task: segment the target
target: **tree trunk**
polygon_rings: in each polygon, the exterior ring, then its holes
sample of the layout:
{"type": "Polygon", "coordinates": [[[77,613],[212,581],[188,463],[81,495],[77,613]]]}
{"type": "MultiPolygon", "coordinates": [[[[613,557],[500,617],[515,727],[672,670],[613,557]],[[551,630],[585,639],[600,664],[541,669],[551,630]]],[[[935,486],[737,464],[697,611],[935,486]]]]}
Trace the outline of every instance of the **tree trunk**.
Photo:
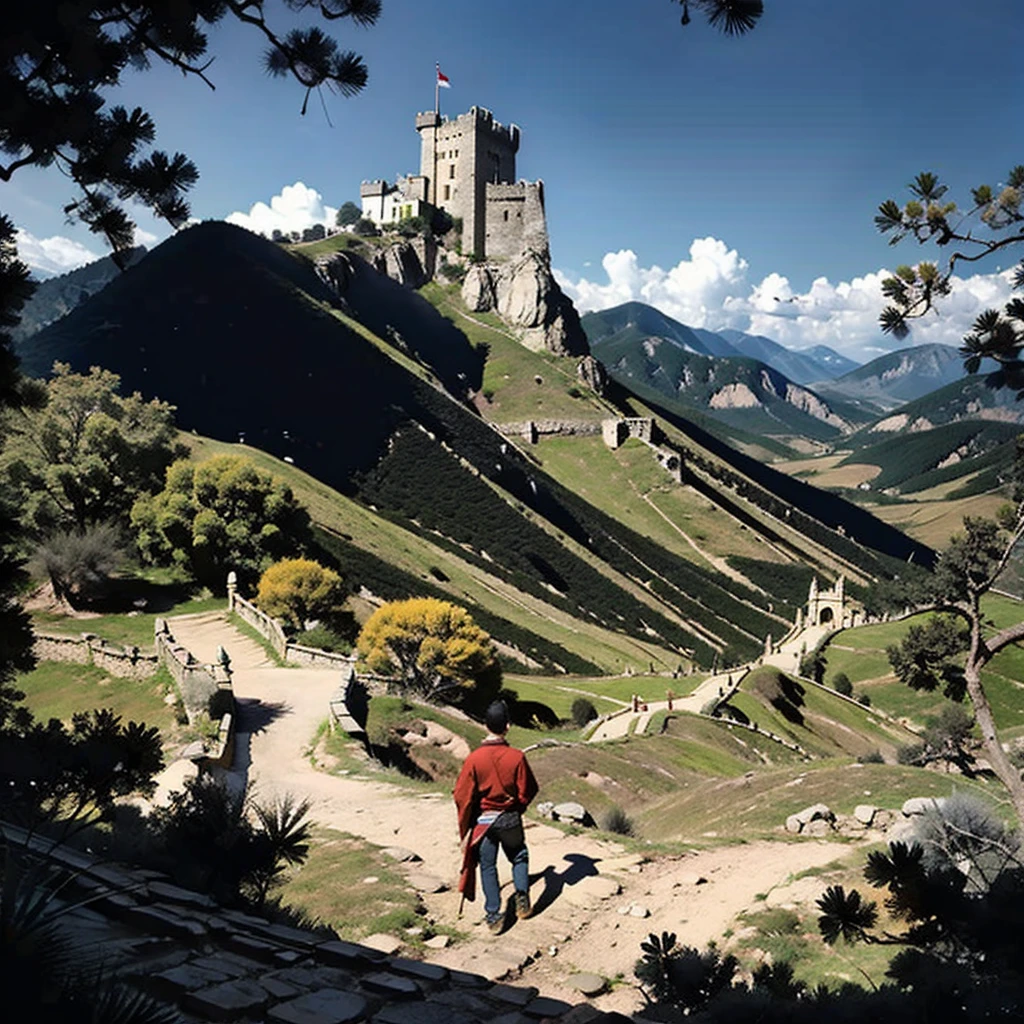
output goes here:
{"type": "Polygon", "coordinates": [[[983,746],[994,771],[1009,793],[1016,814],[1018,826],[1024,827],[1024,782],[1019,771],[1012,765],[998,738],[991,708],[980,679],[980,671],[987,660],[969,658],[965,670],[966,687],[981,732],[983,746]]]}

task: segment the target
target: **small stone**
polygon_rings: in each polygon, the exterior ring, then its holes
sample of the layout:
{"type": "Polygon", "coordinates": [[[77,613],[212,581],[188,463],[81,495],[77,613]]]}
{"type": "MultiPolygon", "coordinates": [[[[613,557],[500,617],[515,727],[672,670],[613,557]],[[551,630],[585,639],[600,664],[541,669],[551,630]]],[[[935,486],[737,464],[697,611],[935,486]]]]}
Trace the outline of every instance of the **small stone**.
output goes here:
{"type": "Polygon", "coordinates": [[[397,952],[403,945],[402,940],[392,935],[385,933],[377,933],[362,940],[363,945],[389,956],[397,952]]]}
{"type": "Polygon", "coordinates": [[[787,817],[785,825],[787,833],[798,834],[803,830],[803,823],[799,817],[795,814],[787,817]]]}
{"type": "Polygon", "coordinates": [[[408,936],[415,937],[422,935],[424,931],[423,927],[417,926],[412,927],[408,927],[404,929],[404,933],[408,936]]]}
{"type": "Polygon", "coordinates": [[[572,976],[567,980],[570,986],[584,995],[590,997],[598,995],[603,992],[606,986],[606,980],[602,977],[596,974],[590,973],[583,973],[572,976]]]}
{"type": "Polygon", "coordinates": [[[379,882],[379,876],[367,876],[362,879],[363,884],[375,884],[379,882]]]}
{"type": "Polygon", "coordinates": [[[450,937],[447,935],[436,935],[424,941],[424,946],[428,948],[438,950],[446,948],[450,943],[450,937]]]}
{"type": "Polygon", "coordinates": [[[552,816],[555,821],[567,821],[579,824],[587,824],[592,820],[589,814],[586,810],[580,803],[573,801],[568,801],[555,805],[552,810],[552,816]]]}
{"type": "Polygon", "coordinates": [[[807,824],[804,830],[804,834],[814,837],[820,838],[829,835],[832,830],[832,826],[828,821],[821,819],[817,819],[807,824]]]}
{"type": "Polygon", "coordinates": [[[449,887],[447,882],[425,871],[413,871],[408,873],[407,880],[413,889],[418,892],[431,894],[447,891],[449,887]]]}
{"type": "Polygon", "coordinates": [[[558,953],[558,948],[555,944],[548,947],[548,956],[555,957],[558,953]]]}
{"type": "Polygon", "coordinates": [[[632,904],[629,909],[629,913],[632,917],[644,919],[650,916],[650,912],[648,908],[639,904],[632,904]]]}
{"type": "Polygon", "coordinates": [[[394,846],[383,848],[382,853],[399,862],[403,863],[418,862],[422,862],[422,857],[414,851],[402,847],[394,846]]]}

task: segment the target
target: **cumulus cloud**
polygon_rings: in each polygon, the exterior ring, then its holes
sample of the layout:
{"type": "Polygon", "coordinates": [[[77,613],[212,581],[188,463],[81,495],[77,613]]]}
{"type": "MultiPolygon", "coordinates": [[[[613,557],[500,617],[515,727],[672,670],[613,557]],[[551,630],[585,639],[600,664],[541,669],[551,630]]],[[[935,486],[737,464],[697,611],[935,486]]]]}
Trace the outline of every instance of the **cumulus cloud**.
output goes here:
{"type": "Polygon", "coordinates": [[[629,301],[644,301],[687,325],[714,330],[733,328],[770,337],[789,348],[804,348],[822,343],[857,359],[868,360],[885,351],[916,344],[934,342],[957,346],[981,310],[1000,306],[1010,298],[1011,271],[953,278],[953,294],[941,302],[940,311],[913,323],[911,337],[903,342],[881,333],[877,316],[886,304],[880,284],[892,272],[882,269],[834,285],[827,277],[818,277],[804,293],[795,291],[787,277],[774,271],[758,282],[748,281],[748,262],[724,242],[710,237],[693,240],[687,257],[667,271],[659,266],[643,267],[632,249],[609,253],[602,260],[606,281],[593,281],[583,276],[576,280],[556,271],[559,282],[582,312],[607,308],[629,301]]]}
{"type": "Polygon", "coordinates": [[[136,246],[145,246],[148,250],[161,241],[158,235],[152,233],[135,225],[133,243],[136,246]]]}
{"type": "Polygon", "coordinates": [[[280,193],[272,197],[269,203],[258,202],[251,207],[248,214],[235,211],[225,218],[228,222],[270,237],[276,228],[283,232],[302,231],[316,224],[322,224],[326,227],[334,225],[337,209],[324,204],[321,194],[300,181],[283,187],[280,193]]]}
{"type": "Polygon", "coordinates": [[[38,238],[22,228],[16,228],[16,243],[19,258],[36,272],[37,277],[46,277],[59,275],[101,258],[101,254],[92,251],[74,240],[61,236],[52,236],[48,238],[38,238]]]}

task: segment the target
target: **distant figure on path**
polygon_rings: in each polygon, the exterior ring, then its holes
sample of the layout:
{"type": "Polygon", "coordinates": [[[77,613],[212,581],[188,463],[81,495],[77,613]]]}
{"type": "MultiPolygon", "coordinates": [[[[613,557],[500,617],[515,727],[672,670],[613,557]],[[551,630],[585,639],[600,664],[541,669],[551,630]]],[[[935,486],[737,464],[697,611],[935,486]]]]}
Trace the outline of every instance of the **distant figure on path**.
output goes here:
{"type": "Polygon", "coordinates": [[[500,934],[504,926],[497,870],[499,845],[512,865],[515,910],[518,918],[525,919],[533,911],[529,895],[528,853],[521,816],[538,792],[538,785],[523,752],[510,746],[505,738],[509,727],[509,713],[504,701],[495,701],[487,709],[484,720],[489,733],[480,745],[465,761],[454,789],[460,836],[464,845],[464,853],[458,888],[466,900],[475,900],[475,864],[479,857],[486,923],[493,934],[500,934]]]}

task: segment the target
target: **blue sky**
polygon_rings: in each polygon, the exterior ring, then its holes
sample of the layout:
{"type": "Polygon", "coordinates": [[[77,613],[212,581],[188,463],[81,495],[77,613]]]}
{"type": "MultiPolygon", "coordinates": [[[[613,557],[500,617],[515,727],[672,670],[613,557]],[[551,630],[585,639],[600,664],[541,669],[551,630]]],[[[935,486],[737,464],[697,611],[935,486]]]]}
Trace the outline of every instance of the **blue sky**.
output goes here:
{"type": "MultiPolygon", "coordinates": [[[[164,67],[128,77],[117,101],[145,106],[156,118],[160,148],[187,151],[201,171],[191,202],[196,218],[246,214],[296,184],[277,201],[293,220],[308,221],[357,196],[359,181],[418,169],[418,140],[412,125],[414,112],[432,107],[435,60],[453,82],[442,94],[442,110],[456,115],[475,103],[522,127],[519,176],[544,179],[554,263],[566,288],[584,309],[642,298],[694,326],[751,328],[793,345],[825,342],[862,358],[885,346],[877,332],[878,270],[924,255],[908,243],[892,251],[871,223],[878,201],[906,195],[903,186],[921,169],[936,170],[960,197],[975,183],[1000,181],[1024,156],[1022,110],[1024,15],[1020,0],[857,0],[766,0],[766,14],[753,33],[738,39],[722,37],[697,18],[684,30],[677,6],[661,0],[523,0],[511,5],[462,0],[386,0],[378,26],[364,30],[337,23],[329,27],[340,41],[365,55],[371,84],[355,99],[325,95],[329,124],[316,97],[300,118],[301,88],[261,72],[261,40],[245,26],[225,22],[211,31],[213,91],[164,67]]],[[[103,249],[99,240],[65,223],[60,207],[73,196],[66,180],[54,172],[25,169],[0,188],[0,205],[22,230],[26,258],[50,272],[103,249]]],[[[973,313],[1006,292],[994,266],[980,267],[945,313],[916,332],[915,339],[955,342],[973,313]]],[[[167,229],[142,215],[143,237],[166,237],[167,229]]],[[[276,25],[309,22],[281,10],[276,25]]]]}

